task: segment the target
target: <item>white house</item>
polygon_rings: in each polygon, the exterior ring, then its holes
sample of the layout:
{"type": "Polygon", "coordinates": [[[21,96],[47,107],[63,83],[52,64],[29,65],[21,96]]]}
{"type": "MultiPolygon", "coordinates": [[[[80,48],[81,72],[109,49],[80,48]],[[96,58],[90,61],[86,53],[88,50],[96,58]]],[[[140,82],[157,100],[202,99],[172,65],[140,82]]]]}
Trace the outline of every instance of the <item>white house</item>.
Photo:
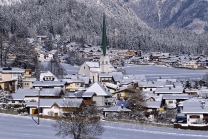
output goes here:
{"type": "Polygon", "coordinates": [[[41,71],[40,76],[39,82],[40,81],[58,81],[58,78],[53,74],[49,71],[41,71]]]}
{"type": "MultiPolygon", "coordinates": [[[[83,99],[40,99],[40,112],[42,115],[53,116],[59,116],[65,113],[69,113],[72,112],[77,109],[80,108],[83,102],[83,99]]],[[[38,114],[38,103],[36,102],[28,102],[25,106],[29,108],[29,114],[34,115],[34,114],[38,114]]]]}
{"type": "Polygon", "coordinates": [[[95,92],[96,96],[93,97],[93,101],[95,101],[97,106],[105,106],[108,101],[108,98],[111,98],[112,95],[109,91],[107,87],[105,87],[99,83],[97,82],[95,83],[88,88],[85,92],[95,92]]]}
{"type": "Polygon", "coordinates": [[[183,112],[181,112],[187,116],[187,123],[188,125],[197,124],[207,124],[208,120],[208,106],[205,104],[208,104],[208,101],[206,100],[201,100],[203,101],[193,102],[184,102],[183,105],[183,112]]]}
{"type": "Polygon", "coordinates": [[[176,107],[179,103],[180,102],[186,100],[188,100],[191,96],[187,94],[165,94],[162,96],[164,101],[165,101],[165,106],[166,104],[167,108],[176,108],[176,107]]]}

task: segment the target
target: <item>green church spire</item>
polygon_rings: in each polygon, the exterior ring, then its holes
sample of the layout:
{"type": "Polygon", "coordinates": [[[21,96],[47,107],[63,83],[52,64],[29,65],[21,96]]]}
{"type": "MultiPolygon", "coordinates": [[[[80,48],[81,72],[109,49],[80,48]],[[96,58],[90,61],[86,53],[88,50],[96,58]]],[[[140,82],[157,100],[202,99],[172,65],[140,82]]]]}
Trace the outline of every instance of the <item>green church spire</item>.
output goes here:
{"type": "Polygon", "coordinates": [[[103,55],[105,56],[106,55],[107,47],[107,42],[106,29],[105,15],[104,13],[103,18],[103,28],[102,32],[103,30],[102,34],[103,32],[102,37],[102,43],[103,55]]]}

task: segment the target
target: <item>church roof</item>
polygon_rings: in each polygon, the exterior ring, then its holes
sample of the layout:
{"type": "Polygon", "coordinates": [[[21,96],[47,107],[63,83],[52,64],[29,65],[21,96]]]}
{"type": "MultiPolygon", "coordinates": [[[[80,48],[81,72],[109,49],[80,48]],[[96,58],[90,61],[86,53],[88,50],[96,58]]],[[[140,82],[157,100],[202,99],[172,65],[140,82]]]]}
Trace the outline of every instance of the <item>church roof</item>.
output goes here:
{"type": "Polygon", "coordinates": [[[87,65],[91,68],[99,68],[100,67],[98,62],[86,62],[87,65]]]}

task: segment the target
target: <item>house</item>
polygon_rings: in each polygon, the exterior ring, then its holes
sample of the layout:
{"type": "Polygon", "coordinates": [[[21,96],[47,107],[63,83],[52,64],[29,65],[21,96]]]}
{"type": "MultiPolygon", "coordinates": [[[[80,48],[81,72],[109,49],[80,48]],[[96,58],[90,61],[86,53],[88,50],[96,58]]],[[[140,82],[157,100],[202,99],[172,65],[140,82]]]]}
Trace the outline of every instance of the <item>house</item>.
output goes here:
{"type": "Polygon", "coordinates": [[[112,81],[112,75],[107,73],[101,73],[97,76],[100,76],[98,77],[100,82],[104,85],[107,83],[113,82],[112,81]]]}
{"type": "Polygon", "coordinates": [[[181,61],[181,67],[190,68],[194,68],[194,69],[198,68],[198,66],[195,60],[190,60],[192,61],[188,60],[185,60],[181,61]]]}
{"type": "Polygon", "coordinates": [[[110,93],[112,93],[116,92],[119,88],[119,86],[112,83],[105,83],[105,85],[109,90],[110,93]]]}
{"type": "Polygon", "coordinates": [[[177,108],[179,103],[179,102],[187,100],[191,98],[191,96],[187,94],[165,94],[162,96],[165,106],[168,108],[177,108]]]}
{"type": "Polygon", "coordinates": [[[53,74],[49,71],[41,71],[40,76],[39,82],[40,81],[58,81],[58,78],[53,74]]]}
{"type": "Polygon", "coordinates": [[[184,89],[184,94],[195,95],[196,97],[199,93],[199,90],[197,89],[184,89]]]}
{"type": "Polygon", "coordinates": [[[12,93],[16,92],[17,88],[18,81],[17,83],[17,81],[19,76],[22,76],[25,72],[25,70],[23,69],[12,67],[14,68],[8,67],[6,68],[0,68],[0,85],[1,87],[5,92],[9,93],[13,92],[12,93]]]}
{"type": "Polygon", "coordinates": [[[152,120],[154,119],[158,112],[161,107],[161,103],[162,105],[161,101],[146,101],[145,104],[146,102],[146,106],[145,106],[147,110],[146,111],[145,115],[152,120]]]}
{"type": "Polygon", "coordinates": [[[23,78],[22,81],[22,86],[24,89],[28,89],[32,88],[32,84],[35,80],[36,82],[36,78],[23,78]]]}
{"type": "Polygon", "coordinates": [[[115,74],[114,76],[113,74],[112,81],[113,83],[117,85],[128,84],[129,83],[142,82],[146,82],[146,78],[145,75],[127,75],[119,74],[115,74]]]}
{"type": "Polygon", "coordinates": [[[207,100],[200,100],[202,101],[194,102],[184,102],[183,105],[183,111],[182,113],[186,115],[187,119],[187,124],[190,125],[201,124],[199,125],[206,124],[207,126],[208,120],[208,106],[206,104],[208,103],[207,100]]]}
{"type": "Polygon", "coordinates": [[[97,82],[93,84],[88,88],[87,89],[85,92],[93,92],[97,95],[93,97],[93,101],[95,101],[97,106],[104,106],[108,104],[106,103],[110,101],[108,101],[112,96],[112,95],[108,90],[107,88],[100,84],[100,83],[97,82]]]}
{"type": "Polygon", "coordinates": [[[153,81],[149,81],[147,82],[138,82],[138,86],[141,91],[153,91],[153,92],[160,88],[164,88],[166,83],[165,82],[153,81]]]}
{"type": "Polygon", "coordinates": [[[122,105],[120,106],[113,106],[108,108],[104,108],[103,111],[103,113],[104,117],[113,118],[117,118],[119,115],[119,113],[122,113],[122,117],[124,115],[128,116],[131,111],[131,110],[127,108],[122,105]]]}
{"type": "MultiPolygon", "coordinates": [[[[85,105],[82,99],[40,99],[40,111],[41,115],[52,116],[59,116],[63,114],[67,114],[76,111],[81,108],[85,105]]],[[[30,115],[34,115],[38,114],[38,103],[36,102],[28,102],[26,105],[26,106],[28,109],[30,115]]]]}

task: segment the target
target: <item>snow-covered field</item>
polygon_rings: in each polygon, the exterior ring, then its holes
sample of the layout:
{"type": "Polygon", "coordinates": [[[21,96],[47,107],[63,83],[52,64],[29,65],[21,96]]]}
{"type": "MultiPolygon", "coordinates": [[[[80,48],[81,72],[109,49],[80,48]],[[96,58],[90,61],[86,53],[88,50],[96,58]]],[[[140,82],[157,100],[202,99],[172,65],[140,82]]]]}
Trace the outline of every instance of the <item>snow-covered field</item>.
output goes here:
{"type": "MultiPolygon", "coordinates": [[[[188,69],[176,68],[161,66],[154,65],[146,66],[131,65],[127,65],[124,69],[126,70],[126,74],[131,75],[135,74],[145,75],[147,79],[156,79],[160,77],[164,77],[180,79],[195,79],[202,78],[205,73],[208,73],[208,70],[196,70],[188,69]]],[[[78,73],[79,67],[77,67],[67,64],[62,63],[60,64],[64,67],[68,74],[77,73],[78,73]]],[[[41,64],[46,67],[47,67],[48,62],[42,62],[41,64]]]]}
{"type": "MultiPolygon", "coordinates": [[[[147,126],[143,126],[139,125],[122,123],[115,123],[102,121],[105,128],[105,131],[102,136],[102,139],[203,139],[208,138],[208,132],[206,131],[196,131],[184,130],[168,128],[163,128],[147,126]]],[[[15,116],[13,115],[0,114],[0,138],[3,139],[61,139],[61,137],[59,137],[55,136],[55,132],[53,131],[52,124],[55,122],[52,120],[41,119],[41,123],[39,127],[30,117],[15,116]]]]}
{"type": "Polygon", "coordinates": [[[176,68],[160,66],[152,65],[150,66],[129,66],[125,67],[126,73],[129,75],[136,74],[134,75],[139,74],[146,75],[146,78],[149,79],[153,79],[161,77],[165,77],[181,79],[192,79],[199,78],[203,77],[204,74],[208,72],[208,70],[196,70],[188,69],[176,68]]]}

